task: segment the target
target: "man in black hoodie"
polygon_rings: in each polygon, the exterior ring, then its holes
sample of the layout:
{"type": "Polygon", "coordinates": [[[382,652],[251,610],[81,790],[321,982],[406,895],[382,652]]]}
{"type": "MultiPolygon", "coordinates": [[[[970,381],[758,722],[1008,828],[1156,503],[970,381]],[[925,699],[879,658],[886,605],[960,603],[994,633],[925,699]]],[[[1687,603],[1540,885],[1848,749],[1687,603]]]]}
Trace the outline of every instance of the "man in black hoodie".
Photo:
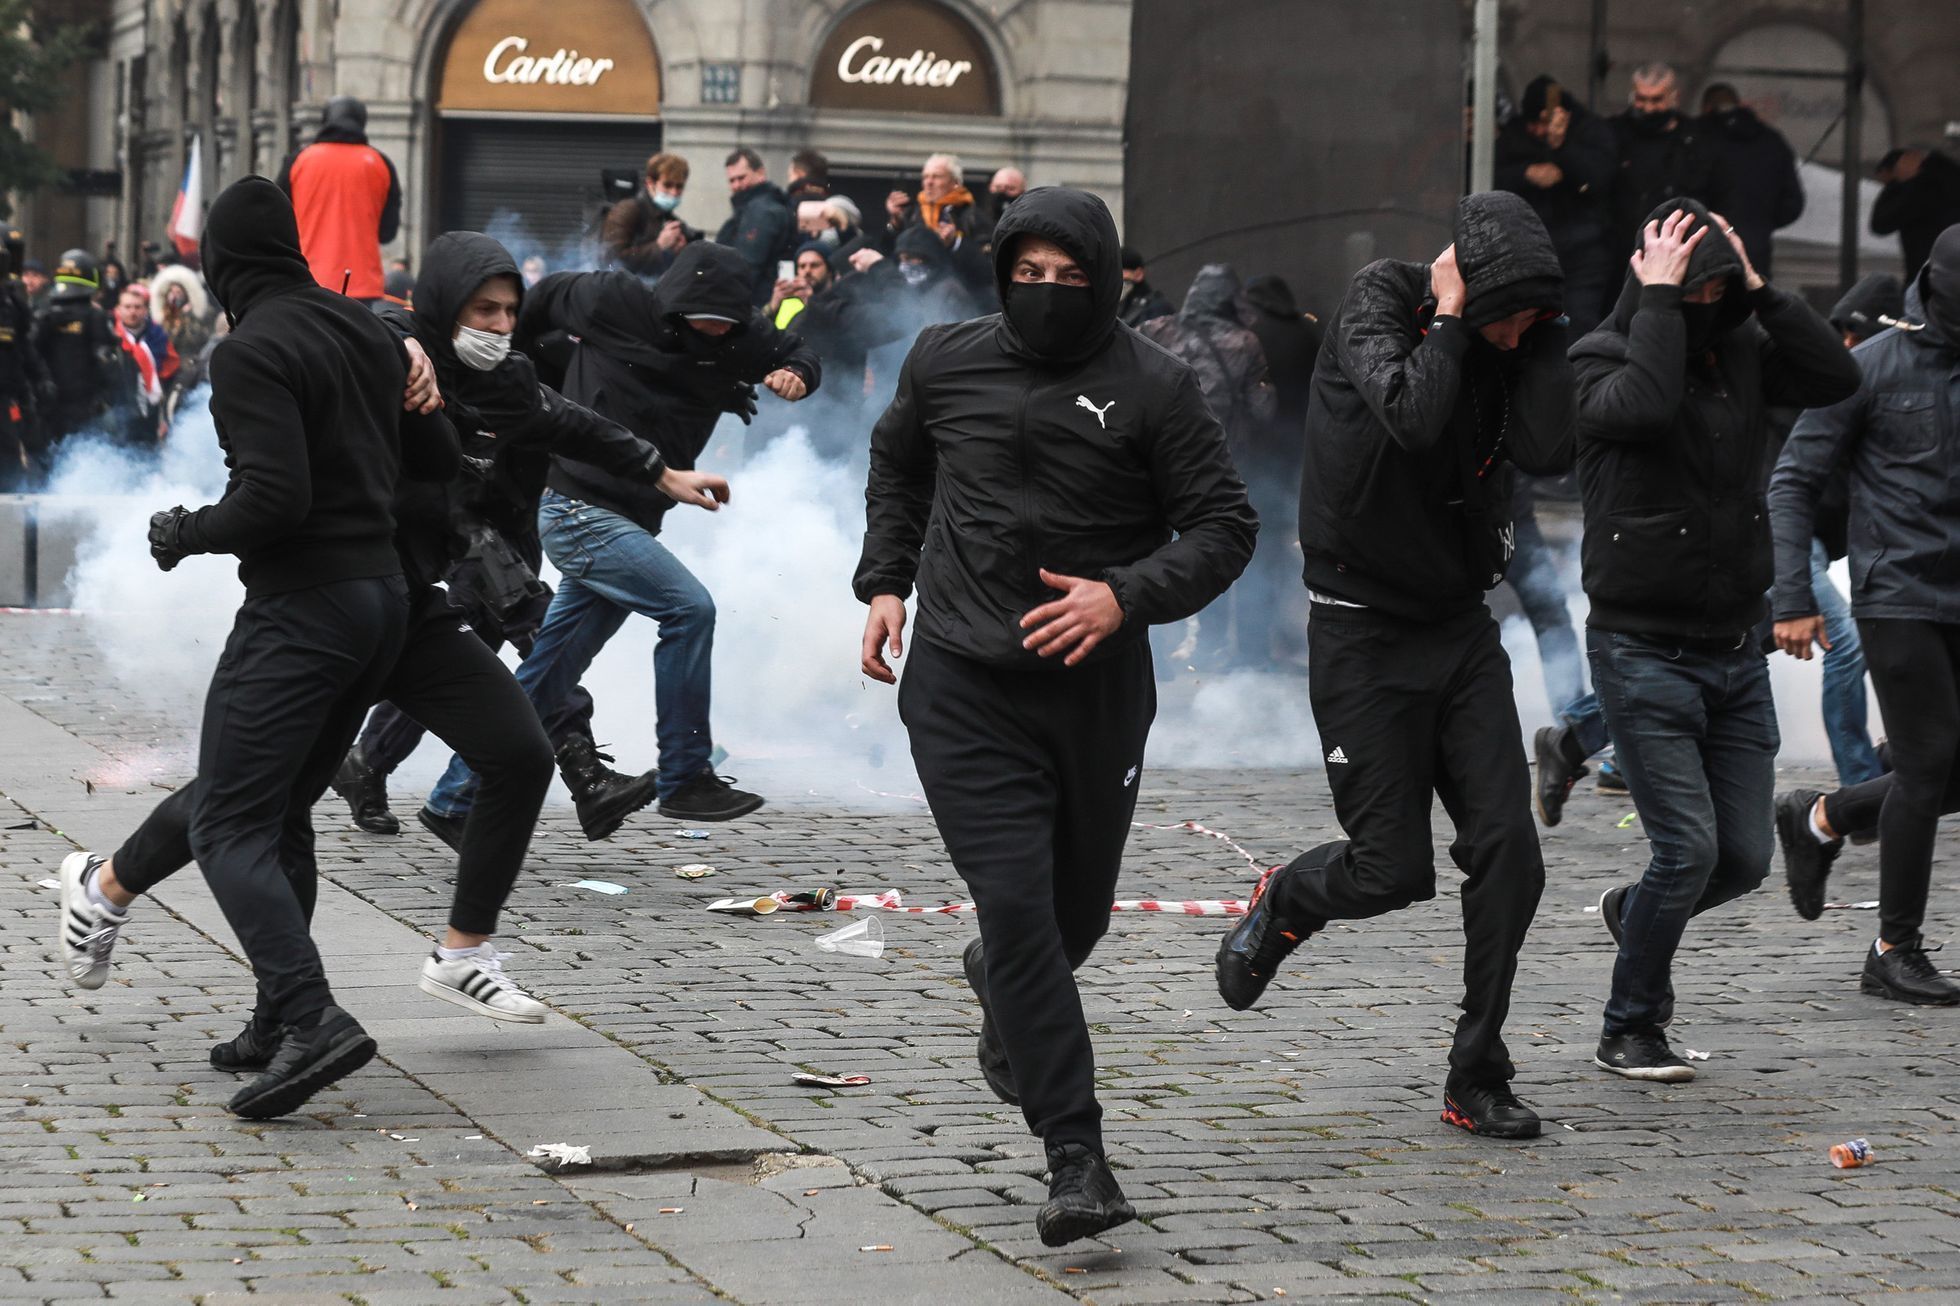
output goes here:
{"type": "Polygon", "coordinates": [[[1005,312],[922,332],[903,365],[895,398],[873,430],[865,543],[853,590],[871,608],[860,651],[864,674],[891,684],[915,581],[920,594],[917,633],[898,700],[922,784],[953,863],[977,905],[980,937],[965,950],[965,974],[981,1003],[980,1069],[995,1094],[1021,1110],[1048,1153],[1051,1197],[1036,1219],[1043,1242],[1056,1247],[1135,1218],[1104,1159],[1092,1048],[1073,976],[1106,929],[1156,697],[1146,628],[1186,617],[1225,591],[1252,555],[1257,523],[1191,370],[1116,321],[1121,282],[1115,223],[1101,200],[1083,191],[1039,187],[1009,206],[995,231],[995,273],[1005,312]]]}
{"type": "Polygon", "coordinates": [[[90,990],[104,983],[128,904],[179,865],[157,851],[188,845],[253,967],[261,1005],[286,1031],[266,1070],[231,1099],[232,1112],[252,1119],[285,1115],[372,1057],[375,1042],[334,1000],[308,926],[316,885],[310,812],[393,668],[403,643],[410,609],[390,509],[399,472],[444,480],[457,470],[457,439],[445,418],[403,411],[410,357],[399,337],[354,300],[317,287],[302,256],[292,206],[269,180],[251,176],[227,188],[211,206],[203,239],[203,268],[234,326],[213,353],[211,412],[231,475],[221,501],[193,512],[176,507],[151,518],[151,552],[164,570],[197,553],[236,553],[246,596],[207,695],[197,778],[165,801],[112,859],[76,852],[62,863],[62,946],[71,979],[90,990]]]}
{"type": "MultiPolygon", "coordinates": [[[[413,579],[449,579],[449,596],[461,607],[477,637],[493,651],[509,638],[527,653],[550,593],[534,580],[542,558],[536,514],[553,452],[564,452],[629,481],[637,480],[694,503],[698,486],[723,484],[717,476],[669,469],[654,446],[540,383],[531,360],[510,348],[524,292],[516,262],[499,242],[478,232],[454,232],[438,237],[425,253],[413,310],[383,309],[384,320],[419,341],[434,362],[449,415],[481,472],[447,487],[406,486],[398,514],[404,516],[404,559],[413,579]],[[530,583],[515,589],[502,576],[513,565],[530,583]]],[[[654,774],[629,779],[609,770],[590,735],[591,700],[579,689],[572,694],[552,743],[586,837],[601,840],[656,796],[654,774]]],[[[420,742],[426,722],[406,703],[383,703],[334,780],[360,827],[381,834],[398,829],[386,805],[385,778],[420,742]]],[[[466,850],[479,841],[470,826],[424,808],[420,822],[452,846],[466,850]]],[[[492,796],[491,808],[502,812],[513,805],[492,796]]]]}
{"type": "Polygon", "coordinates": [[[1750,264],[1738,232],[1695,201],[1677,198],[1653,211],[1614,314],[1571,350],[1580,392],[1579,457],[1585,512],[1581,578],[1590,603],[1587,643],[1595,690],[1653,855],[1639,882],[1606,890],[1599,903],[1602,922],[1620,949],[1594,1064],[1621,1077],[1672,1083],[1694,1078],[1693,1068],[1673,1054],[1662,1031],[1673,1017],[1672,959],[1690,918],[1754,890],[1769,869],[1777,723],[1760,636],[1773,560],[1763,492],[1771,405],[1825,406],[1856,391],[1859,370],[1830,325],[1798,296],[1769,286],[1750,264]]]}
{"type": "MultiPolygon", "coordinates": [[[[711,594],[657,537],[666,512],[680,499],[710,509],[727,499],[728,484],[717,477],[656,481],[645,475],[629,476],[556,449],[538,515],[543,547],[562,576],[537,639],[516,673],[554,740],[589,711],[589,699],[577,691],[581,678],[602,647],[632,614],[650,617],[660,625],[654,657],[659,812],[679,820],[733,820],[762,806],[760,796],[735,789],[711,768],[711,665],[715,612],[711,594]]],[[[546,278],[525,295],[517,336],[519,348],[557,332],[578,338],[563,382],[566,396],[638,434],[658,449],[667,468],[691,472],[723,412],[753,414],[755,383],[792,402],[815,390],[822,373],[817,358],[794,333],[781,331],[749,303],[748,268],[737,251],[717,244],[689,244],[654,288],[625,272],[563,273],[546,278]]],[[[460,820],[474,806],[469,770],[458,758],[426,801],[437,817],[460,820]]]]}
{"type": "Polygon", "coordinates": [[[1922,936],[1939,817],[1960,807],[1960,587],[1952,561],[1960,551],[1960,496],[1953,473],[1960,447],[1960,224],[1935,239],[1926,263],[1906,292],[1903,315],[1917,325],[1883,331],[1850,352],[1863,374],[1856,393],[1829,408],[1819,403],[1799,418],[1772,477],[1770,499],[1776,546],[1775,637],[1784,651],[1808,659],[1812,643],[1827,638],[1807,562],[1820,501],[1833,481],[1849,470],[1852,610],[1890,736],[1892,774],[1831,796],[1791,795],[1778,807],[1778,823],[1793,900],[1807,919],[1822,912],[1824,881],[1843,836],[1876,827],[1881,835],[1879,936],[1865,953],[1861,989],[1875,996],[1925,1005],[1960,1004],[1960,991],[1928,958],[1922,936]]]}
{"type": "Polygon", "coordinates": [[[1327,332],[1311,388],[1299,528],[1310,598],[1309,686],[1337,815],[1349,838],[1310,849],[1276,872],[1216,954],[1219,993],[1237,1011],[1253,1006],[1286,956],[1331,921],[1375,917],[1436,895],[1430,813],[1439,795],[1459,832],[1451,854],[1464,874],[1465,992],[1445,1089],[1443,1121],[1481,1135],[1535,1138],[1540,1121],[1509,1089],[1515,1071],[1502,1038],[1517,958],[1543,886],[1544,866],[1527,807],[1528,789],[1509,665],[1483,594],[1502,580],[1512,551],[1510,464],[1530,474],[1555,474],[1569,466],[1574,408],[1558,256],[1540,218],[1515,194],[1488,191],[1459,201],[1454,244],[1430,265],[1383,259],[1357,273],[1327,332]]]}

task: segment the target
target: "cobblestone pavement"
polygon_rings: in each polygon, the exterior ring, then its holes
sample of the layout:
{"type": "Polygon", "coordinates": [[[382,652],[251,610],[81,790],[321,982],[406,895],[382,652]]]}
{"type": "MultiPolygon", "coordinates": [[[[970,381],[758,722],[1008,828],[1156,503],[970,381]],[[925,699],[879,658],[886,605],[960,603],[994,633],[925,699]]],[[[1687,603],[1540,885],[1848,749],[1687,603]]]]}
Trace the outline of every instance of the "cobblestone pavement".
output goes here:
{"type": "MultiPolygon", "coordinates": [[[[1043,1162],[1017,1115],[991,1099],[972,1064],[978,1011],[958,976],[968,918],[886,916],[889,951],[878,961],[822,955],[810,941],[837,918],[723,919],[699,911],[710,898],[825,883],[936,902],[960,896],[926,812],[902,800],[864,811],[782,802],[696,842],[647,817],[603,845],[584,843],[567,808],[549,808],[501,936],[514,974],[565,1017],[532,1041],[415,993],[411,934],[439,926],[448,895],[445,851],[418,830],[385,840],[351,831],[337,806],[320,808],[326,954],[337,987],[376,1029],[384,1056],[289,1122],[247,1125],[222,1110],[233,1081],[205,1062],[207,1043],[232,1032],[248,1004],[247,976],[194,884],[171,884],[129,930],[112,984],[94,995],[67,991],[55,974],[53,894],[37,885],[74,846],[111,844],[186,767],[191,702],[136,709],[62,617],[0,618],[0,975],[0,1301],[281,1302],[580,1301],[1240,1301],[1277,1298],[1532,1302],[1960,1299],[1960,1013],[1885,1005],[1856,992],[1874,913],[1848,909],[1800,922],[1777,883],[1692,928],[1678,963],[1676,1045],[1708,1052],[1693,1085],[1644,1087],[1607,1077],[1589,1064],[1613,951],[1591,907],[1601,890],[1636,874],[1644,846],[1624,804],[1582,789],[1545,846],[1550,882],[1523,960],[1510,1032],[1523,1094],[1549,1121],[1542,1141],[1507,1147],[1449,1131],[1436,1120],[1461,947],[1447,847],[1436,901],[1313,939],[1253,1013],[1228,1012],[1210,985],[1221,921],[1123,914],[1081,979],[1096,1038],[1112,1159],[1142,1218],[1106,1239],[1052,1252],[1032,1234],[1043,1162]],[[541,1140],[610,1146],[618,1128],[640,1130],[615,1171],[548,1173],[520,1152],[541,1140]],[[789,1082],[801,1069],[869,1074],[868,1088],[812,1091],[789,1082]],[[1830,1143],[1869,1137],[1878,1161],[1855,1172],[1829,1166],[1830,1143]],[[586,876],[628,886],[618,898],[560,886],[586,876]],[[702,882],[672,876],[691,861],[719,867],[702,882]]],[[[1140,821],[1201,820],[1274,861],[1335,833],[1319,774],[1155,771],[1146,775],[1140,821]]],[[[1229,848],[1182,832],[1138,830],[1127,861],[1124,897],[1240,897],[1250,877],[1229,848]]],[[[1876,849],[1850,850],[1832,890],[1841,899],[1876,897],[1876,849]]],[[[1936,872],[1931,927],[1937,935],[1960,911],[1947,855],[1936,872]]]]}

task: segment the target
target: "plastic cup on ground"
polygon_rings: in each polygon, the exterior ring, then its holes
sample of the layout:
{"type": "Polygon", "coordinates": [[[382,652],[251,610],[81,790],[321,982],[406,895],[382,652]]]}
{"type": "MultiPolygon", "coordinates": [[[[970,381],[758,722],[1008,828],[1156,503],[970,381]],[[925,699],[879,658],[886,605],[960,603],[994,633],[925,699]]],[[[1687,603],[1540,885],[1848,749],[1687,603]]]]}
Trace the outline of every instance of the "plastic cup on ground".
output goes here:
{"type": "Polygon", "coordinates": [[[882,927],[876,915],[868,915],[840,929],[819,937],[815,940],[817,947],[823,951],[870,958],[881,957],[885,946],[882,927]]]}

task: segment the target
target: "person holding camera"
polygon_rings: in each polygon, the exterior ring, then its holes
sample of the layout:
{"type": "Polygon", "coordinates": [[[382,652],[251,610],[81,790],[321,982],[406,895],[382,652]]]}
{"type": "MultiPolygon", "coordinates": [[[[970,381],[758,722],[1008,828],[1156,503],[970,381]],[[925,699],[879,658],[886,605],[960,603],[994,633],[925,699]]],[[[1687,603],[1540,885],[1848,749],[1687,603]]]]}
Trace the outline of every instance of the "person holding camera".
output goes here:
{"type": "Polygon", "coordinates": [[[640,194],[615,202],[605,213],[601,241],[612,266],[644,277],[657,277],[666,271],[677,254],[690,243],[704,240],[706,235],[675,216],[690,175],[688,161],[680,155],[660,151],[647,160],[640,194]]]}

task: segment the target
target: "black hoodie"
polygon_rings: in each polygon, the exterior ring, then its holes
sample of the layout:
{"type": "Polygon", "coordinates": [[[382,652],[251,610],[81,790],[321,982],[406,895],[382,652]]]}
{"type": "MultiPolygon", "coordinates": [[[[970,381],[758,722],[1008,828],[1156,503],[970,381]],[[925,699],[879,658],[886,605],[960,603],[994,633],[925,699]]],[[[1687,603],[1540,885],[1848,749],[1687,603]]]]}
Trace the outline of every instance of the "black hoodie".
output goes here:
{"type": "MultiPolygon", "coordinates": [[[[692,470],[723,412],[753,412],[753,386],[781,367],[797,372],[814,393],[823,375],[817,356],[793,331],[778,330],[763,312],[750,306],[746,264],[733,249],[702,242],[685,247],[655,288],[626,272],[558,273],[543,279],[525,296],[517,336],[518,349],[555,331],[579,338],[565,373],[565,395],[653,443],[668,467],[692,470]],[[710,314],[734,319],[739,325],[721,337],[710,337],[685,322],[688,314],[710,314]]],[[[554,453],[548,484],[555,492],[620,514],[655,533],[672,502],[643,476],[628,477],[562,450],[554,453]]]]}
{"type": "Polygon", "coordinates": [[[1484,192],[1459,201],[1455,227],[1457,260],[1468,290],[1463,317],[1435,317],[1428,264],[1383,259],[1358,271],[1328,326],[1308,397],[1306,457],[1299,504],[1305,582],[1314,593],[1416,622],[1441,622],[1474,610],[1504,575],[1512,550],[1510,464],[1534,475],[1556,474],[1570,467],[1574,393],[1564,323],[1551,318],[1529,328],[1514,351],[1499,352],[1468,321],[1494,320],[1529,307],[1557,310],[1563,288],[1556,252],[1542,222],[1521,198],[1505,192],[1484,192]]]}
{"type": "MultiPolygon", "coordinates": [[[[1593,628],[1717,648],[1735,648],[1762,618],[1773,568],[1765,496],[1770,406],[1823,407],[1857,391],[1860,371],[1833,328],[1799,297],[1768,285],[1747,291],[1742,261],[1718,227],[1696,245],[1684,285],[1642,285],[1631,272],[1613,314],[1571,349],[1580,395],[1578,455],[1585,509],[1582,573],[1593,628]],[[1683,305],[1683,294],[1718,279],[1727,285],[1715,305],[1683,305]]],[[[1710,222],[1707,209],[1691,199],[1660,204],[1647,220],[1660,221],[1678,208],[1693,213],[1697,226],[1710,222]]]]}
{"type": "Polygon", "coordinates": [[[872,432],[865,543],[853,586],[860,601],[919,590],[916,635],[962,656],[1006,668],[1062,670],[1061,659],[1043,659],[1023,648],[1019,621],[1029,610],[1057,597],[1038,577],[1039,568],[1109,583],[1126,620],[1091,656],[1093,662],[1146,637],[1146,627],[1194,614],[1230,586],[1252,555],[1258,523],[1191,369],[1116,320],[1121,287],[1119,247],[1113,220],[1100,200],[1084,191],[1050,187],[1031,190],[1006,209],[993,248],[997,285],[1006,289],[1020,237],[1039,236],[1060,245],[1089,275],[1092,323],[1064,358],[1039,355],[1001,313],[922,331],[902,367],[896,395],[872,432]]]}
{"type": "Polygon", "coordinates": [[[491,464],[487,478],[463,477],[453,486],[404,485],[397,501],[402,555],[411,579],[423,583],[437,579],[457,555],[470,518],[492,525],[535,567],[540,556],[535,516],[553,451],[579,457],[619,476],[652,485],[666,470],[657,450],[628,430],[542,385],[530,359],[515,350],[487,373],[462,363],[452,346],[457,320],[479,287],[494,277],[509,277],[522,303],[524,289],[515,260],[496,239],[477,232],[450,232],[436,238],[424,254],[412,312],[389,306],[378,312],[400,331],[415,335],[435,365],[447,412],[463,441],[465,452],[491,464]]]}
{"type": "Polygon", "coordinates": [[[456,472],[458,451],[454,432],[440,413],[424,418],[401,411],[409,359],[400,339],[361,304],[317,286],[301,253],[293,210],[285,195],[265,177],[247,177],[225,189],[210,206],[202,243],[202,264],[214,296],[234,325],[211,354],[211,413],[230,473],[223,499],[190,515],[181,535],[189,553],[235,553],[248,594],[278,593],[342,580],[400,574],[390,507],[399,473],[444,480],[456,472]]]}

